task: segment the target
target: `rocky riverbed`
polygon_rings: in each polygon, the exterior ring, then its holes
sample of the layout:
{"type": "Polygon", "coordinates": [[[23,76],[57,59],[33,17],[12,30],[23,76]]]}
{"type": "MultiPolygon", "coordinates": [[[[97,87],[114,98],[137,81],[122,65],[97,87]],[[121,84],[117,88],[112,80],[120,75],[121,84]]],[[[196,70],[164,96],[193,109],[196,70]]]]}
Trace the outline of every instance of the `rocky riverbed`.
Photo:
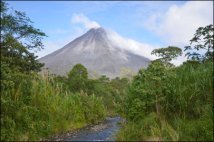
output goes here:
{"type": "Polygon", "coordinates": [[[116,132],[120,129],[120,125],[117,124],[122,121],[122,118],[118,117],[107,117],[104,121],[98,124],[94,125],[90,125],[73,132],[62,135],[57,136],[50,140],[59,141],[113,141],[115,140],[115,136],[116,132]]]}

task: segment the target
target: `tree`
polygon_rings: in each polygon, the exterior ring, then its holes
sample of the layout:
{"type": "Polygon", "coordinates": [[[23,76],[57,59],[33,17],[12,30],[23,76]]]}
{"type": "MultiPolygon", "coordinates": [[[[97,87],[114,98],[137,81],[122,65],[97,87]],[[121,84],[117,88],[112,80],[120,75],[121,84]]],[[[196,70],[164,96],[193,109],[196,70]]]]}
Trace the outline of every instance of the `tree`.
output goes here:
{"type": "Polygon", "coordinates": [[[187,50],[190,52],[187,52],[185,56],[192,59],[193,60],[202,61],[209,60],[213,61],[213,57],[214,35],[214,30],[213,25],[209,25],[205,27],[199,27],[196,31],[193,38],[190,40],[190,44],[189,46],[185,46],[185,51],[187,50]],[[203,54],[198,52],[199,50],[201,50],[199,51],[205,50],[205,53],[203,54]],[[194,47],[191,47],[192,46],[194,47]]]}
{"type": "Polygon", "coordinates": [[[166,100],[165,101],[166,93],[165,95],[167,81],[172,77],[174,76],[174,72],[173,72],[172,68],[168,68],[171,60],[182,54],[181,49],[180,49],[176,47],[170,47],[166,48],[157,49],[152,53],[158,55],[162,57],[162,58],[152,61],[147,68],[148,69],[141,69],[138,73],[134,78],[131,85],[129,94],[126,100],[127,104],[126,108],[127,108],[128,112],[126,112],[127,115],[129,119],[133,120],[134,119],[141,119],[147,115],[152,112],[156,112],[157,116],[161,118],[164,110],[165,110],[165,106],[166,100]]]}
{"type": "Polygon", "coordinates": [[[180,48],[173,46],[169,46],[165,48],[154,49],[151,53],[152,55],[154,54],[159,57],[163,57],[159,59],[163,60],[161,61],[168,62],[172,60],[172,59],[176,59],[177,57],[182,55],[182,50],[180,48]]]}
{"type": "Polygon", "coordinates": [[[101,82],[107,83],[111,80],[105,75],[102,75],[97,79],[101,82]]]}
{"type": "Polygon", "coordinates": [[[171,67],[174,65],[169,62],[172,61],[172,60],[177,58],[177,57],[182,55],[182,50],[180,48],[173,46],[169,46],[165,48],[154,49],[151,53],[153,55],[157,55],[155,56],[162,57],[158,59],[151,62],[160,62],[165,63],[163,64],[167,67],[171,67]]]}
{"type": "Polygon", "coordinates": [[[10,12],[5,2],[1,2],[1,42],[5,41],[8,37],[12,37],[25,47],[26,49],[30,49],[30,50],[34,49],[35,50],[39,50],[43,48],[43,45],[41,41],[45,35],[46,34],[40,31],[40,30],[33,27],[32,24],[33,22],[28,18],[24,12],[16,11],[17,10],[13,11],[10,12]]]}
{"type": "Polygon", "coordinates": [[[18,80],[15,80],[19,77],[18,76],[26,75],[39,71],[43,65],[36,60],[37,56],[30,52],[31,50],[37,51],[43,48],[42,40],[45,35],[46,37],[45,33],[41,32],[40,30],[33,27],[32,25],[32,21],[28,18],[24,12],[10,10],[5,2],[0,1],[1,13],[1,39],[0,45],[1,47],[1,65],[5,67],[1,71],[1,80],[2,82],[1,87],[6,88],[9,86],[6,82],[10,82],[13,84],[17,84],[13,82],[18,80]]]}
{"type": "Polygon", "coordinates": [[[81,64],[76,64],[70,72],[69,71],[68,78],[68,84],[71,91],[76,92],[77,92],[81,90],[85,90],[87,86],[85,85],[87,85],[88,75],[87,69],[81,64]]]}

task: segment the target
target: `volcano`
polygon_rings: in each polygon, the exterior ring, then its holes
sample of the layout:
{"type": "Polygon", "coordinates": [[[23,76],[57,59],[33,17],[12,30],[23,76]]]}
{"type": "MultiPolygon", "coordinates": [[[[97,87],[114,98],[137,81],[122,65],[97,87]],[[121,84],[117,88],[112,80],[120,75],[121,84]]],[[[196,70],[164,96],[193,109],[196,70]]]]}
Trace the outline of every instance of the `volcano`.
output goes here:
{"type": "Polygon", "coordinates": [[[79,63],[83,64],[87,68],[89,73],[89,77],[96,78],[101,75],[105,75],[110,78],[119,77],[136,73],[140,68],[146,68],[151,60],[143,56],[138,55],[129,51],[124,48],[119,44],[114,42],[111,38],[111,32],[100,27],[101,28],[95,28],[91,29],[81,36],[75,39],[66,45],[62,48],[54,52],[39,59],[40,63],[45,63],[45,68],[48,68],[51,73],[58,75],[65,75],[71,70],[73,66],[79,63]]]}

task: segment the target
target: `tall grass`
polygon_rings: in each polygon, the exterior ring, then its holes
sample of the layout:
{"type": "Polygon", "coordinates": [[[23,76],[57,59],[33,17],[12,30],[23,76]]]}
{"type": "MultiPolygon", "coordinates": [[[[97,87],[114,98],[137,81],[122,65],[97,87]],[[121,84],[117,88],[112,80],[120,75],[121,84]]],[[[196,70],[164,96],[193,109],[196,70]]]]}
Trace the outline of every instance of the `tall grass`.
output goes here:
{"type": "MultiPolygon", "coordinates": [[[[136,112],[135,116],[142,116],[135,121],[128,119],[128,123],[121,129],[117,136],[117,140],[151,140],[149,141],[158,140],[171,140],[175,141],[179,140],[184,141],[213,141],[213,75],[213,63],[211,62],[195,65],[189,64],[185,64],[179,67],[175,68],[171,70],[171,76],[168,76],[163,80],[162,85],[163,86],[161,91],[164,99],[162,100],[161,107],[162,109],[161,114],[157,115],[156,112],[151,112],[148,114],[145,113],[143,109],[137,109],[142,111],[136,112]]],[[[126,113],[128,113],[124,116],[131,115],[127,112],[132,112],[132,108],[127,108],[126,113]]],[[[138,93],[134,96],[138,97],[143,94],[138,93]]],[[[129,103],[129,101],[125,101],[125,105],[129,103]]],[[[143,104],[143,102],[139,102],[138,104],[143,104]]],[[[143,87],[147,84],[142,84],[143,87]]]]}
{"type": "Polygon", "coordinates": [[[36,78],[30,79],[26,79],[21,81],[16,88],[3,91],[1,91],[1,141],[9,140],[12,141],[37,140],[50,136],[54,134],[70,130],[73,130],[84,126],[90,123],[94,123],[103,120],[106,114],[106,109],[103,104],[103,100],[100,98],[93,95],[88,95],[83,92],[73,94],[68,91],[62,89],[62,86],[50,78],[42,78],[37,76],[36,78]]]}
{"type": "Polygon", "coordinates": [[[167,99],[166,111],[165,113],[170,124],[175,128],[179,135],[179,140],[186,140],[190,141],[192,140],[196,141],[213,140],[213,78],[213,62],[203,63],[205,64],[196,65],[186,64],[176,70],[177,76],[176,78],[170,80],[169,83],[172,87],[168,87],[170,91],[166,93],[167,99]]]}

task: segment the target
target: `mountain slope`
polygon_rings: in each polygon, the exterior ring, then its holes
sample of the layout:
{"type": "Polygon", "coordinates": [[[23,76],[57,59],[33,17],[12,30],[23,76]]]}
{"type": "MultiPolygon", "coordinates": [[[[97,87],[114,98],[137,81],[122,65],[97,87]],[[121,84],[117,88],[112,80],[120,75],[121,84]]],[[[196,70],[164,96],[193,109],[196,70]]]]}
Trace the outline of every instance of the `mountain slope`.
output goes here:
{"type": "Polygon", "coordinates": [[[135,54],[120,47],[120,45],[116,45],[108,38],[109,34],[105,29],[102,28],[92,29],[83,35],[69,43],[62,48],[38,60],[43,63],[45,63],[45,67],[49,69],[52,73],[60,75],[64,75],[68,73],[75,64],[80,63],[84,65],[88,70],[91,77],[99,75],[105,75],[111,78],[121,75],[121,70],[126,69],[130,69],[136,72],[142,67],[146,67],[150,61],[149,59],[135,54]]]}

